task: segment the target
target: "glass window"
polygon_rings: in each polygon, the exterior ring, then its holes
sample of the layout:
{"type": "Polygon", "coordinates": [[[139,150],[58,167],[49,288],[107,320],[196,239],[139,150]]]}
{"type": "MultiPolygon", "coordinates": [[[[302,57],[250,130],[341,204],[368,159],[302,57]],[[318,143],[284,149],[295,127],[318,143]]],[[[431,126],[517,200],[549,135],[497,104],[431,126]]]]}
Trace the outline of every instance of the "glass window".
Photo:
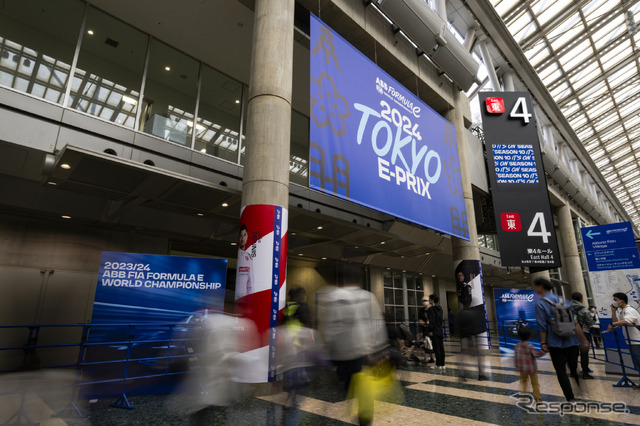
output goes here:
{"type": "Polygon", "coordinates": [[[404,304],[403,291],[401,290],[396,290],[398,289],[394,290],[395,298],[395,304],[398,305],[402,305],[404,304]]]}
{"type": "Polygon", "coordinates": [[[84,3],[78,0],[58,0],[54,2],[47,0],[5,0],[0,3],[0,84],[58,103],[62,103],[76,47],[84,9],[84,3]]]}
{"type": "Polygon", "coordinates": [[[194,116],[194,112],[199,71],[199,62],[157,40],[152,39],[142,110],[140,129],[147,133],[151,134],[166,140],[190,147],[194,116]]]}
{"type": "Polygon", "coordinates": [[[402,275],[399,273],[395,273],[397,274],[393,274],[393,287],[402,289],[402,275]]]}
{"type": "Polygon", "coordinates": [[[134,128],[140,92],[143,71],[148,41],[148,36],[128,25],[94,8],[89,8],[77,65],[72,84],[70,97],[67,106],[112,122],[134,128]]]}
{"type": "Polygon", "coordinates": [[[416,306],[417,304],[416,292],[414,291],[408,291],[408,305],[411,306],[416,306]]]}
{"type": "Polygon", "coordinates": [[[392,305],[393,303],[393,290],[386,288],[384,290],[384,301],[385,305],[392,305]]]}
{"type": "Polygon", "coordinates": [[[200,98],[196,131],[195,149],[208,154],[234,162],[238,162],[239,133],[242,104],[243,88],[242,84],[207,66],[203,66],[201,79],[200,98]]]}
{"type": "Polygon", "coordinates": [[[393,287],[392,282],[392,273],[390,272],[387,272],[383,273],[383,283],[384,287],[393,287]]]}
{"type": "Polygon", "coordinates": [[[290,153],[290,180],[301,185],[308,186],[308,173],[309,169],[308,165],[309,153],[309,118],[296,111],[292,110],[291,140],[290,153]]]}

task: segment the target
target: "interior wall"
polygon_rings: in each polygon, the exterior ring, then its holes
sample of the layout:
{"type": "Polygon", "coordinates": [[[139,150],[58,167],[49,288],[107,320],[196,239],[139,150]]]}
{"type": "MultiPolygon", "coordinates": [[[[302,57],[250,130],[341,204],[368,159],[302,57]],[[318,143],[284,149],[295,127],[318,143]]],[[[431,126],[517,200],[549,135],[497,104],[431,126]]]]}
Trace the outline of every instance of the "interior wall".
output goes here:
{"type": "MultiPolygon", "coordinates": [[[[168,250],[168,239],[116,230],[102,229],[61,219],[40,219],[1,214],[0,219],[0,303],[0,325],[53,324],[80,324],[90,322],[101,255],[103,251],[137,252],[155,254],[166,254],[168,250]]],[[[78,343],[82,331],[82,327],[42,328],[37,340],[39,344],[78,343]]],[[[38,351],[39,360],[45,365],[74,362],[77,355],[77,347],[60,349],[42,349],[38,351]]],[[[29,328],[0,329],[0,347],[26,344],[28,338],[29,328]]],[[[0,369],[20,367],[23,360],[22,351],[0,351],[0,369]]]]}

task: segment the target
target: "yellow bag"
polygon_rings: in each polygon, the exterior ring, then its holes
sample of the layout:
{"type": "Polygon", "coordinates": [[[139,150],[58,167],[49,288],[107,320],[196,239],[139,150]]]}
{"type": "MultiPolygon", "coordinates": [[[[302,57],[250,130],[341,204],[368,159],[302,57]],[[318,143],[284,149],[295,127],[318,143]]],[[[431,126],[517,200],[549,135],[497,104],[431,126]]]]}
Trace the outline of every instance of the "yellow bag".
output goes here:
{"type": "MultiPolygon", "coordinates": [[[[364,367],[361,372],[357,373],[352,376],[348,396],[348,400],[357,399],[358,403],[357,414],[359,419],[370,421],[373,419],[374,407],[374,401],[383,401],[392,404],[400,404],[402,401],[402,390],[400,385],[394,378],[394,374],[396,370],[389,361],[384,361],[376,365],[364,367]]],[[[378,414],[386,415],[393,411],[391,406],[385,404],[385,408],[378,414]]],[[[356,413],[355,405],[350,410],[352,415],[356,413]]]]}

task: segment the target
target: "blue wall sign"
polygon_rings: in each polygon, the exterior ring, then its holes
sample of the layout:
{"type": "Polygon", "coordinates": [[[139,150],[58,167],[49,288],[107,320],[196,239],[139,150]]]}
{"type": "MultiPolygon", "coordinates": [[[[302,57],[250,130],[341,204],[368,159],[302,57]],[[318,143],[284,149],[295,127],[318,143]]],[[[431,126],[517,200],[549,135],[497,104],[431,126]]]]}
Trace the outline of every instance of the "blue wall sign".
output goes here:
{"type": "Polygon", "coordinates": [[[520,340],[516,332],[520,326],[525,326],[532,330],[533,335],[530,341],[535,347],[539,349],[539,336],[535,313],[535,305],[539,299],[534,290],[496,288],[494,291],[497,323],[499,338],[500,349],[501,353],[513,353],[515,346],[520,340]]]}
{"type": "Polygon", "coordinates": [[[310,90],[310,187],[433,229],[468,240],[468,229],[455,130],[454,126],[427,106],[421,100],[382,70],[313,15],[311,19],[310,90]]]}
{"type": "Polygon", "coordinates": [[[178,375],[165,375],[169,373],[187,372],[197,367],[199,354],[203,353],[208,321],[214,311],[222,312],[224,306],[225,284],[227,265],[227,259],[217,259],[110,252],[103,252],[99,270],[92,317],[92,323],[85,352],[85,360],[88,364],[83,368],[83,374],[96,380],[105,380],[105,383],[83,386],[83,393],[88,397],[101,397],[121,395],[123,391],[123,376],[130,380],[126,385],[126,393],[130,395],[162,394],[171,392],[180,379],[178,375]],[[106,364],[91,364],[91,362],[107,362],[106,364]]]}
{"type": "Polygon", "coordinates": [[[588,265],[589,272],[640,268],[640,258],[638,254],[633,228],[630,222],[619,223],[581,228],[582,238],[588,265]]]}

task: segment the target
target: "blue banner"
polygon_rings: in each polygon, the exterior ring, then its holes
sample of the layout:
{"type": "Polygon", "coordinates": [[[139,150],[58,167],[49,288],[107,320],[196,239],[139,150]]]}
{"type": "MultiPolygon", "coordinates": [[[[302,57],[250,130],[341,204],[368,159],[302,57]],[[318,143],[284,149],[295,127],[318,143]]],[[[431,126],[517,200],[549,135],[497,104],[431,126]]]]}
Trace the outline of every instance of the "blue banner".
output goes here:
{"type": "Polygon", "coordinates": [[[224,307],[225,283],[227,268],[227,259],[217,259],[109,252],[104,252],[101,260],[85,361],[89,362],[82,373],[97,381],[104,380],[108,382],[88,387],[84,390],[89,397],[113,396],[123,393],[122,384],[117,380],[125,378],[133,380],[126,387],[126,393],[136,395],[169,393],[180,378],[170,374],[187,371],[197,367],[207,333],[207,321],[213,311],[222,311],[224,307]],[[137,379],[135,378],[158,376],[154,378],[137,379]]]}
{"type": "Polygon", "coordinates": [[[640,268],[640,258],[638,254],[633,228],[630,222],[623,222],[612,224],[581,228],[582,238],[589,271],[592,272],[612,270],[633,269],[640,268]]]}
{"type": "Polygon", "coordinates": [[[500,349],[501,353],[513,353],[515,346],[520,340],[517,333],[519,327],[524,326],[530,329],[533,333],[530,341],[538,350],[540,349],[539,336],[535,312],[535,305],[539,299],[534,290],[495,288],[494,293],[495,299],[496,317],[498,329],[500,349]]]}
{"type": "Polygon", "coordinates": [[[469,236],[455,130],[454,126],[426,105],[416,96],[387,74],[313,15],[311,19],[310,92],[310,187],[433,229],[468,240],[469,236]]]}

